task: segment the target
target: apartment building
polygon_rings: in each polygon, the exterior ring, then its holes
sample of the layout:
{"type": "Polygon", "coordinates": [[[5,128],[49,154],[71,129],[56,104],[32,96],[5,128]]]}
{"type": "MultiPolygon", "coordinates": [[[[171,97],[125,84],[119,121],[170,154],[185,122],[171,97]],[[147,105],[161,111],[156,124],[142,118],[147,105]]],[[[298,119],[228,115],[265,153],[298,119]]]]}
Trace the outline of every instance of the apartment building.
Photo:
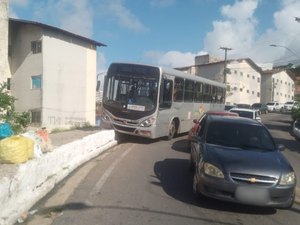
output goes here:
{"type": "Polygon", "coordinates": [[[270,70],[267,70],[263,71],[262,76],[262,91],[261,102],[265,102],[264,103],[272,101],[280,103],[284,103],[288,101],[294,100],[295,88],[295,82],[296,78],[293,73],[289,72],[289,70],[283,69],[274,69],[270,70]]]}
{"type": "Polygon", "coordinates": [[[11,94],[18,99],[15,104],[16,110],[20,112],[29,111],[31,114],[32,125],[46,127],[50,130],[56,128],[68,128],[76,126],[91,125],[95,125],[96,99],[96,48],[102,46],[107,46],[104,44],[61,29],[37,22],[14,19],[9,19],[8,56],[11,75],[11,94]]]}
{"type": "Polygon", "coordinates": [[[265,103],[272,101],[276,101],[283,103],[289,100],[293,100],[295,88],[293,74],[287,70],[283,69],[279,70],[263,70],[249,58],[245,58],[233,60],[227,60],[226,63],[222,60],[205,55],[195,56],[195,65],[185,67],[177,68],[176,69],[195,75],[200,76],[220,82],[226,82],[227,86],[226,95],[226,104],[251,104],[260,102],[265,103]],[[226,75],[224,69],[226,66],[226,75]]]}

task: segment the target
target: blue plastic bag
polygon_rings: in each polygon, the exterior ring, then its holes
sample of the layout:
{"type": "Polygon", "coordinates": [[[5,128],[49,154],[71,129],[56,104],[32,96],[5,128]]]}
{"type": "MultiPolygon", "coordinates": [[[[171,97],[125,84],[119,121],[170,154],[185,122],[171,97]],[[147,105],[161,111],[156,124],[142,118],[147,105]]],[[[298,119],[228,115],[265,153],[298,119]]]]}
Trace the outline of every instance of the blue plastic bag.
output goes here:
{"type": "Polygon", "coordinates": [[[13,132],[11,127],[9,123],[0,123],[0,139],[5,139],[3,138],[9,137],[13,135],[13,132]]]}

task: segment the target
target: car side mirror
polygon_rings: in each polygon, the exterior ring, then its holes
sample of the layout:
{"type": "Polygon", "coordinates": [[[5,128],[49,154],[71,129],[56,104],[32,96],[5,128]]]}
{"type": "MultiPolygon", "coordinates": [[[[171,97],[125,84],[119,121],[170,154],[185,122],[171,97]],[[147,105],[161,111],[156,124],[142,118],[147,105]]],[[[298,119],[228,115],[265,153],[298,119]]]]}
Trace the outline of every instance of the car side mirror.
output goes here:
{"type": "Polygon", "coordinates": [[[284,151],[285,150],[285,146],[283,144],[279,144],[277,147],[279,151],[284,151]]]}
{"type": "Polygon", "coordinates": [[[193,135],[195,136],[192,136],[192,142],[195,142],[193,143],[198,142],[202,142],[200,141],[204,139],[202,139],[203,137],[197,135],[193,135]]]}
{"type": "Polygon", "coordinates": [[[193,123],[198,124],[200,122],[196,119],[193,119],[193,123]]]}

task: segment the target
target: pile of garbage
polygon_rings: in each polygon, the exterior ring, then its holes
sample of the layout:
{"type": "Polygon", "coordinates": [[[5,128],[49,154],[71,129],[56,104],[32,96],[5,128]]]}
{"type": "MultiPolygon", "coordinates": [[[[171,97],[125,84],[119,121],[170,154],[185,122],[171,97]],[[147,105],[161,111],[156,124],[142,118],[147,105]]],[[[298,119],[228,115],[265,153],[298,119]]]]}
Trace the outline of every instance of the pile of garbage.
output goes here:
{"type": "Polygon", "coordinates": [[[14,164],[23,163],[33,158],[39,158],[44,154],[42,153],[48,152],[52,150],[51,142],[49,138],[49,135],[46,128],[42,128],[34,130],[28,131],[24,133],[18,135],[14,135],[10,125],[7,123],[0,123],[0,163],[10,164],[14,164]]]}

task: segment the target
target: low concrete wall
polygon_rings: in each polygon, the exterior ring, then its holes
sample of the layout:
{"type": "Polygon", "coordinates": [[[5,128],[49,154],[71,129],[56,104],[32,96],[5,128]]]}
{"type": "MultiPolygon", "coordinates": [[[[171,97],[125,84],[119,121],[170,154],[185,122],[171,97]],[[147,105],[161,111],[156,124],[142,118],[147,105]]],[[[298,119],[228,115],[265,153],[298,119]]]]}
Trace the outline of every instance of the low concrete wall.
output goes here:
{"type": "Polygon", "coordinates": [[[42,198],[59,182],[80,165],[95,157],[111,147],[117,144],[115,140],[115,134],[113,130],[104,130],[56,148],[51,152],[45,154],[40,158],[35,158],[23,164],[17,165],[16,172],[12,175],[5,176],[0,178],[0,225],[11,225],[15,223],[22,213],[27,211],[38,201],[42,198]]]}

